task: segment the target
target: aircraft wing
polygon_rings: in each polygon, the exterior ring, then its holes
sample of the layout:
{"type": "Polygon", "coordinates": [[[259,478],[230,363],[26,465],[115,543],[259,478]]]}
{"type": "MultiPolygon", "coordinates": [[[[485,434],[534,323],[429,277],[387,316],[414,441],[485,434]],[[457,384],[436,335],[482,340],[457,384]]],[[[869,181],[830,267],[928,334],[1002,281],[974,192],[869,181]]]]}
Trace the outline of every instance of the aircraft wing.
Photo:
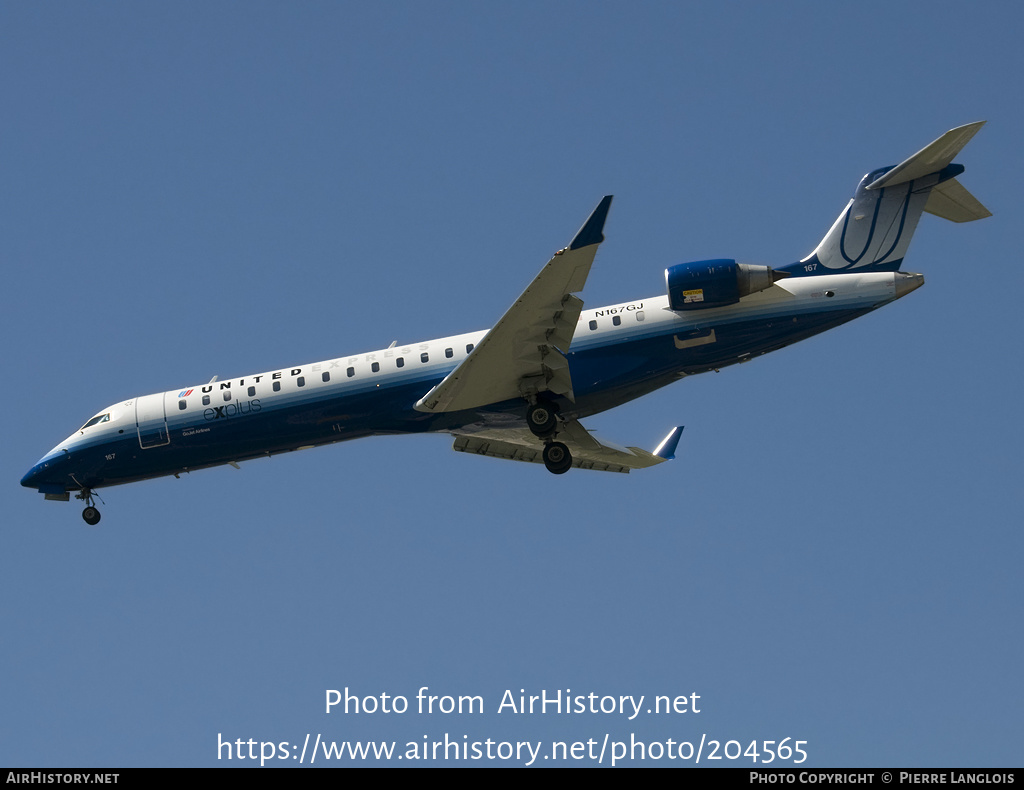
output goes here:
{"type": "MultiPolygon", "coordinates": [[[[624,447],[595,437],[575,419],[561,424],[558,437],[569,449],[573,460],[572,467],[623,473],[652,466],[672,459],[682,431],[682,426],[673,429],[652,453],[636,447],[624,447]]],[[[455,434],[453,450],[509,460],[543,463],[542,454],[544,442],[536,437],[527,428],[519,429],[504,429],[471,434],[455,434]]]]}
{"type": "Polygon", "coordinates": [[[612,199],[610,195],[604,197],[568,246],[556,253],[517,300],[466,358],[442,381],[415,404],[417,410],[427,412],[459,411],[548,391],[574,399],[566,354],[573,338],[583,303],[574,293],[582,290],[599,245],[605,239],[602,232],[612,199]]]}

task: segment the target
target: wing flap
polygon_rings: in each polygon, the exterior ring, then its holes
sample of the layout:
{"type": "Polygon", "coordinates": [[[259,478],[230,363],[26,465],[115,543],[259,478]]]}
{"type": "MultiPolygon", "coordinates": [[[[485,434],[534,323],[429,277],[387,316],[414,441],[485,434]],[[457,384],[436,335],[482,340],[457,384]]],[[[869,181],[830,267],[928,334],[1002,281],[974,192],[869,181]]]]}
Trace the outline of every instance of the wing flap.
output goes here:
{"type": "MultiPolygon", "coordinates": [[[[454,438],[453,450],[507,460],[513,460],[543,464],[542,447],[530,448],[507,441],[480,437],[459,435],[454,438]]],[[[580,457],[573,453],[573,467],[621,473],[629,473],[631,467],[620,464],[614,464],[604,461],[580,457]]]]}
{"type": "MultiPolygon", "coordinates": [[[[568,447],[572,456],[574,468],[623,473],[656,465],[672,458],[679,439],[680,428],[674,428],[653,453],[636,447],[624,447],[595,436],[575,420],[560,424],[558,439],[568,447]]],[[[454,435],[453,450],[502,459],[542,464],[544,443],[524,428],[495,430],[472,434],[458,434],[454,435]]]]}

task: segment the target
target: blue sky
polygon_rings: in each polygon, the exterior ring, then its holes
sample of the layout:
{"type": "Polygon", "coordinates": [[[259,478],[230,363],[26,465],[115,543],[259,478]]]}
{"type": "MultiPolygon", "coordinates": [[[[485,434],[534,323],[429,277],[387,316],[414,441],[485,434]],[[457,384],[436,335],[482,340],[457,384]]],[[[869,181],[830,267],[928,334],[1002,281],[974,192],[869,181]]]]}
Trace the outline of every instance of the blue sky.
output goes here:
{"type": "Polygon", "coordinates": [[[1013,3],[516,3],[105,3],[0,5],[0,254],[3,264],[7,511],[0,611],[0,764],[38,766],[251,765],[217,758],[217,734],[230,741],[387,740],[611,740],[807,740],[808,766],[1019,765],[1022,640],[1019,233],[1021,10],[1013,3]],[[962,227],[925,216],[904,267],[927,275],[923,290],[847,326],[718,375],[697,376],[587,422],[618,442],[652,447],[672,424],[687,425],[676,462],[629,476],[569,473],[454,454],[447,436],[383,437],[103,491],[102,524],[86,528],[76,504],[48,503],[17,483],[40,456],[105,405],[137,395],[489,327],[606,193],[617,195],[584,297],[591,306],[661,294],[666,265],[717,256],[783,266],[812,250],[869,169],[897,163],[954,125],[990,121],[962,153],[963,182],[995,215],[962,227]],[[498,714],[503,692],[702,697],[700,714],[498,714]],[[408,696],[425,686],[438,695],[480,695],[486,711],[470,715],[324,713],[326,689],[408,696]]]}

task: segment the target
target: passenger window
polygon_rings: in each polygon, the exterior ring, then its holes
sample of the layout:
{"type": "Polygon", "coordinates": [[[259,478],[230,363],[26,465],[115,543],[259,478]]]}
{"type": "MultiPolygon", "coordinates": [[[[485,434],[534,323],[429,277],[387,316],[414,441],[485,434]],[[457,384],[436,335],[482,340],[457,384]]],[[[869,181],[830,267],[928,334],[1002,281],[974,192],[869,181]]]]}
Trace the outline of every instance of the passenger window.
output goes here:
{"type": "Polygon", "coordinates": [[[178,401],[178,406],[179,410],[185,410],[187,407],[186,401],[183,399],[178,401]]]}
{"type": "Polygon", "coordinates": [[[373,362],[371,365],[371,369],[373,373],[379,372],[380,368],[380,364],[377,362],[373,362]]]}
{"type": "Polygon", "coordinates": [[[256,392],[256,390],[255,386],[249,386],[247,392],[249,397],[251,397],[255,396],[256,392]]]}
{"type": "Polygon", "coordinates": [[[644,312],[642,311],[637,311],[635,315],[636,315],[636,319],[639,323],[640,322],[644,321],[645,317],[644,312]]]}
{"type": "Polygon", "coordinates": [[[396,367],[400,368],[404,367],[404,358],[400,357],[396,359],[396,367]]]}
{"type": "Polygon", "coordinates": [[[470,343],[471,344],[467,344],[466,349],[467,354],[472,352],[473,348],[474,348],[474,344],[470,343]]]}
{"type": "Polygon", "coordinates": [[[223,393],[223,400],[227,402],[231,400],[231,394],[230,390],[224,390],[223,393]]]}
{"type": "Polygon", "coordinates": [[[348,367],[346,371],[346,375],[350,378],[355,376],[355,371],[354,367],[348,367]]]}
{"type": "Polygon", "coordinates": [[[300,387],[304,387],[305,383],[304,376],[299,376],[297,379],[297,386],[300,387]]]}
{"type": "Polygon", "coordinates": [[[445,351],[445,357],[448,358],[452,358],[453,356],[453,349],[451,348],[446,348],[445,351]]]}
{"type": "Polygon", "coordinates": [[[427,363],[429,359],[429,356],[427,352],[423,352],[422,354],[421,352],[421,363],[427,363]]]}
{"type": "Polygon", "coordinates": [[[279,381],[274,381],[272,387],[273,391],[278,392],[281,390],[281,382],[279,381]]]}
{"type": "Polygon", "coordinates": [[[322,381],[325,382],[329,382],[330,378],[330,373],[325,371],[322,375],[322,381]]]}
{"type": "Polygon", "coordinates": [[[203,395],[202,400],[202,405],[205,406],[209,406],[210,404],[211,399],[209,395],[203,395]]]}
{"type": "Polygon", "coordinates": [[[614,315],[612,321],[614,326],[618,326],[621,325],[621,317],[617,315],[615,317],[614,315]]]}
{"type": "Polygon", "coordinates": [[[589,323],[589,329],[592,330],[596,330],[597,328],[597,321],[592,319],[589,323]]]}

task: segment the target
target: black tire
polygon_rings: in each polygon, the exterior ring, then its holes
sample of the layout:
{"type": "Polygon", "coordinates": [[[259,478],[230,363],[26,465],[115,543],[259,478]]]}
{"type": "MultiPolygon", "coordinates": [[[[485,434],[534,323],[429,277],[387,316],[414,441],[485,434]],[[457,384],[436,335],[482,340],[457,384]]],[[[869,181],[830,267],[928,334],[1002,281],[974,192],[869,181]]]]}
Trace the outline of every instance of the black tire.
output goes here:
{"type": "Polygon", "coordinates": [[[83,518],[88,525],[93,526],[99,523],[101,516],[97,508],[91,506],[84,508],[82,515],[83,518]]]}
{"type": "Polygon", "coordinates": [[[555,407],[550,404],[543,402],[539,402],[527,408],[527,423],[532,433],[539,438],[546,438],[552,435],[555,431],[557,423],[555,407]]]}
{"type": "Polygon", "coordinates": [[[563,474],[569,470],[572,466],[572,457],[570,452],[566,445],[560,442],[551,442],[545,446],[543,453],[543,460],[548,471],[554,474],[563,474]]]}

